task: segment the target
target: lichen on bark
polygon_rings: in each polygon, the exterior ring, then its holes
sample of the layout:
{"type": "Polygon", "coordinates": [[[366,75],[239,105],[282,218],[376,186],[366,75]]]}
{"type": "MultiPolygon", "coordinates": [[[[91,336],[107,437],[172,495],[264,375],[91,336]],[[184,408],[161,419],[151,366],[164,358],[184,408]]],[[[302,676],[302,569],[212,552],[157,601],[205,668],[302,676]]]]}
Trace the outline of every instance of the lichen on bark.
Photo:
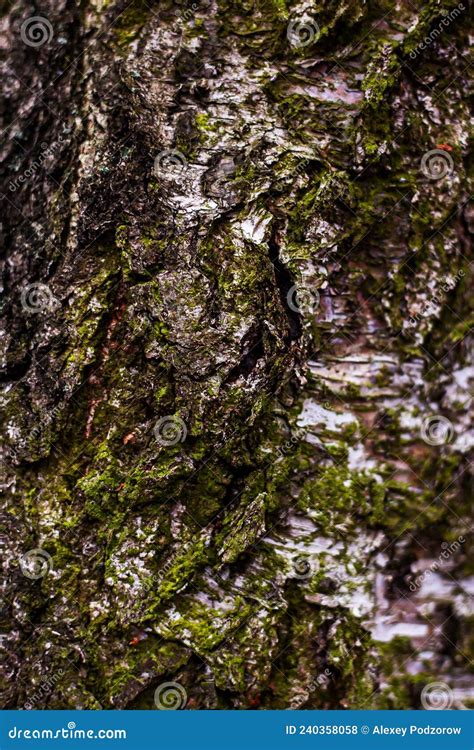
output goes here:
{"type": "Polygon", "coordinates": [[[51,708],[154,708],[154,689],[170,679],[185,687],[188,708],[419,708],[422,688],[439,679],[449,685],[454,708],[469,704],[470,674],[469,451],[472,446],[470,248],[468,107],[466,101],[467,13],[452,16],[454,2],[304,2],[208,0],[190,5],[146,0],[43,1],[40,14],[51,24],[51,37],[37,47],[24,42],[24,24],[37,11],[25,0],[2,7],[4,106],[2,161],[4,266],[5,500],[3,508],[4,609],[1,621],[4,707],[51,708]],[[51,556],[45,576],[26,576],[20,561],[37,548],[51,556]],[[40,284],[40,305],[31,298],[31,286],[40,284]]]}

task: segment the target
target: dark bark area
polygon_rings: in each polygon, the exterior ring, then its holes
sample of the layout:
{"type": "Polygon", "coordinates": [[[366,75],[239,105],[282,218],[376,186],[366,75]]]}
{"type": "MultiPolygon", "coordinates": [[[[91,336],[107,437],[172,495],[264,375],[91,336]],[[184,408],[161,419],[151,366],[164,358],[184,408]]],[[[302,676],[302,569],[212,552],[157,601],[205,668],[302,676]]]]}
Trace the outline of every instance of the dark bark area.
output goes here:
{"type": "Polygon", "coordinates": [[[3,88],[1,162],[4,324],[5,498],[2,509],[3,606],[0,624],[4,706],[43,708],[155,708],[155,689],[172,681],[187,708],[393,708],[425,706],[434,682],[444,682],[440,697],[457,709],[469,704],[472,572],[468,562],[472,432],[472,295],[469,194],[468,8],[448,1],[288,3],[280,0],[179,4],[149,0],[46,0],[38,4],[21,0],[1,4],[3,88]]]}

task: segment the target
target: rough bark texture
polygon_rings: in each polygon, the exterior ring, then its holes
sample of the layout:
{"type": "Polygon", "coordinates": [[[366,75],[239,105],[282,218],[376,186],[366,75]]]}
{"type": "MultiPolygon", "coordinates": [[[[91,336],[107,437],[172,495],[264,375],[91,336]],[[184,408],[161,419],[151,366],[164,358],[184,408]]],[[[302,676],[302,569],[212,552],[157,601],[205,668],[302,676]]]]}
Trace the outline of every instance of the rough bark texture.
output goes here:
{"type": "Polygon", "coordinates": [[[469,266],[467,6],[452,18],[455,2],[353,0],[289,3],[284,0],[204,0],[191,6],[150,0],[46,0],[39,2],[1,2],[5,92],[2,166],[5,314],[6,500],[3,507],[4,609],[2,616],[3,706],[44,708],[155,708],[154,691],[165,682],[179,683],[187,693],[187,708],[418,708],[423,687],[446,682],[453,707],[468,705],[469,697],[469,494],[469,331],[472,319],[469,266]],[[32,15],[48,19],[52,31],[38,47],[24,41],[25,23],[32,15]]]}

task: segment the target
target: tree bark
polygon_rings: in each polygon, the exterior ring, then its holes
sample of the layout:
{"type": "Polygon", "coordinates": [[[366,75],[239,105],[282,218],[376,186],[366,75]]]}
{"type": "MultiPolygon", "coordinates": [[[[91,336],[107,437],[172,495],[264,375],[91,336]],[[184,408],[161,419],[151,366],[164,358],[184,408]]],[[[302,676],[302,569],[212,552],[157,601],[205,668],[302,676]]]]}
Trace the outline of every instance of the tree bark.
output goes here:
{"type": "Polygon", "coordinates": [[[435,682],[447,683],[440,696],[456,709],[469,704],[469,484],[471,343],[467,84],[467,7],[450,2],[308,2],[215,0],[188,5],[148,0],[44,0],[40,2],[2,2],[4,104],[1,190],[3,197],[6,455],[3,515],[4,607],[1,623],[5,708],[156,708],[163,683],[176,683],[172,698],[188,708],[425,708],[435,682]]]}

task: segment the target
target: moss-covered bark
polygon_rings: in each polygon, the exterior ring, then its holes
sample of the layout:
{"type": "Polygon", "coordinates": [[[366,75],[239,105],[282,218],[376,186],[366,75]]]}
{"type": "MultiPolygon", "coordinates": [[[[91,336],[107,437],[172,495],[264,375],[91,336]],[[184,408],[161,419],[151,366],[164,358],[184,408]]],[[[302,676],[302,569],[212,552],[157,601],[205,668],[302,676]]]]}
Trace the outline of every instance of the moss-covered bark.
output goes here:
{"type": "Polygon", "coordinates": [[[185,687],[188,708],[418,708],[422,687],[441,680],[451,687],[454,708],[467,703],[469,680],[469,572],[470,327],[471,323],[468,190],[467,13],[451,2],[309,2],[212,0],[191,5],[138,0],[44,0],[39,8],[23,0],[3,6],[5,100],[2,165],[5,313],[6,500],[3,508],[5,585],[2,637],[4,707],[153,708],[155,688],[169,680],[185,687]],[[25,21],[38,14],[49,21],[42,44],[25,41],[25,21]],[[41,576],[25,574],[25,554],[37,549],[44,564],[41,576]]]}

